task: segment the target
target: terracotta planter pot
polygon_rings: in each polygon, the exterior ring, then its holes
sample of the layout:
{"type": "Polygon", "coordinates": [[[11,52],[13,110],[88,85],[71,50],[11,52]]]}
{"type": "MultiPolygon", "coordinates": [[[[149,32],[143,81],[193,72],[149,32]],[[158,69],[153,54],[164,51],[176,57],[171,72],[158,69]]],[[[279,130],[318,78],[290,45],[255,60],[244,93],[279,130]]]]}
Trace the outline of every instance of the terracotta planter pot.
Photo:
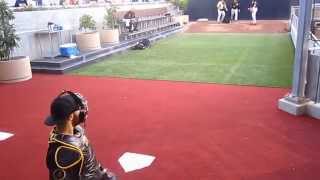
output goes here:
{"type": "Polygon", "coordinates": [[[76,42],[78,47],[81,52],[88,51],[96,50],[101,48],[101,44],[100,39],[99,32],[95,31],[95,32],[82,33],[76,34],[76,42]]]}
{"type": "Polygon", "coordinates": [[[0,83],[11,83],[29,80],[30,79],[32,78],[32,74],[30,62],[29,57],[16,57],[8,61],[0,61],[0,83]]]}
{"type": "Polygon", "coordinates": [[[104,43],[118,43],[119,41],[119,30],[117,29],[102,29],[100,33],[101,38],[101,42],[104,43]]]}

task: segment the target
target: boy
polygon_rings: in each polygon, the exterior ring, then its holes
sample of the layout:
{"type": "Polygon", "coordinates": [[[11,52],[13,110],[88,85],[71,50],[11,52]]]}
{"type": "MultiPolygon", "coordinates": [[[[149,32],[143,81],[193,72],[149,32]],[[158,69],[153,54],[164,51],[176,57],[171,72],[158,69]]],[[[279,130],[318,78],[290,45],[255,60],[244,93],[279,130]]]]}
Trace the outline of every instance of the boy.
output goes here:
{"type": "Polygon", "coordinates": [[[95,154],[89,142],[84,133],[84,129],[80,125],[81,123],[85,123],[88,115],[88,105],[86,99],[80,94],[69,91],[65,91],[55,98],[51,105],[51,115],[46,119],[45,124],[49,126],[55,126],[50,135],[49,140],[49,144],[46,161],[49,172],[49,179],[54,180],[116,180],[115,175],[102,167],[96,159],[95,154]]]}

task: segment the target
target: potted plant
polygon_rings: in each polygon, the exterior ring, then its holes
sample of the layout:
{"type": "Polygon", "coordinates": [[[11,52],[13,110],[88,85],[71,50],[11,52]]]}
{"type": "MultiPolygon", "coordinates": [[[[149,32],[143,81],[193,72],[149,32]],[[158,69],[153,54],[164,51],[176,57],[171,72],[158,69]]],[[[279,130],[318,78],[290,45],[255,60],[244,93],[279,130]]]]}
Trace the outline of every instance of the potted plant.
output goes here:
{"type": "Polygon", "coordinates": [[[99,33],[100,32],[96,31],[96,23],[90,15],[83,15],[80,19],[80,24],[79,28],[81,32],[77,34],[76,35],[76,41],[80,51],[88,51],[95,50],[101,48],[100,38],[99,33]]]}
{"type": "Polygon", "coordinates": [[[22,81],[27,80],[32,78],[31,67],[29,57],[19,56],[21,57],[12,57],[12,53],[14,48],[18,47],[19,36],[15,35],[16,31],[12,23],[15,17],[14,17],[13,13],[9,8],[4,0],[0,0],[0,83],[9,83],[22,81]]]}
{"type": "Polygon", "coordinates": [[[102,43],[118,43],[119,41],[119,28],[118,30],[119,25],[118,20],[116,16],[116,8],[115,6],[111,6],[111,7],[106,9],[106,13],[104,17],[103,26],[103,27],[100,34],[101,34],[101,39],[102,43]]]}
{"type": "Polygon", "coordinates": [[[175,18],[176,20],[176,21],[180,22],[181,25],[189,23],[189,15],[185,14],[188,7],[189,1],[190,0],[171,0],[171,1],[174,5],[175,6],[182,12],[182,15],[180,15],[175,18]]]}
{"type": "Polygon", "coordinates": [[[186,11],[188,6],[189,0],[171,0],[172,3],[180,10],[184,12],[186,11]]]}

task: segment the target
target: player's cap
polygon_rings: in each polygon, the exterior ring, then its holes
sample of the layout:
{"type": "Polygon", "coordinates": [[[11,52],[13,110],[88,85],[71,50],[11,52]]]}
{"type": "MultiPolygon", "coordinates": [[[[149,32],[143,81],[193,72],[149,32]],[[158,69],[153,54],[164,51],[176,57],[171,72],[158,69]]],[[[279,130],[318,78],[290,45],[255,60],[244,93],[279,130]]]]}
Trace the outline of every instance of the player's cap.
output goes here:
{"type": "Polygon", "coordinates": [[[50,116],[46,118],[45,123],[46,125],[51,126],[56,125],[59,121],[63,121],[67,119],[70,114],[79,109],[78,105],[77,104],[73,98],[68,94],[64,94],[60,96],[59,96],[53,100],[53,101],[51,104],[51,114],[50,116]]]}

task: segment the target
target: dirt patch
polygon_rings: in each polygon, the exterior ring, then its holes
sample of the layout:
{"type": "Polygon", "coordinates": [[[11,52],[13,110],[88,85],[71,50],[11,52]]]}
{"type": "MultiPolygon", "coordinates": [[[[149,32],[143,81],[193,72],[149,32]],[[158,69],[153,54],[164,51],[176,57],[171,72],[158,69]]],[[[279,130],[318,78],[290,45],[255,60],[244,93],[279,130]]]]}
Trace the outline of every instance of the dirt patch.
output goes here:
{"type": "Polygon", "coordinates": [[[202,22],[192,22],[188,27],[185,32],[188,33],[283,33],[288,32],[288,21],[286,20],[260,20],[262,21],[258,21],[256,25],[254,25],[250,24],[250,21],[243,21],[233,22],[229,24],[218,24],[218,23],[214,21],[202,22]]]}

